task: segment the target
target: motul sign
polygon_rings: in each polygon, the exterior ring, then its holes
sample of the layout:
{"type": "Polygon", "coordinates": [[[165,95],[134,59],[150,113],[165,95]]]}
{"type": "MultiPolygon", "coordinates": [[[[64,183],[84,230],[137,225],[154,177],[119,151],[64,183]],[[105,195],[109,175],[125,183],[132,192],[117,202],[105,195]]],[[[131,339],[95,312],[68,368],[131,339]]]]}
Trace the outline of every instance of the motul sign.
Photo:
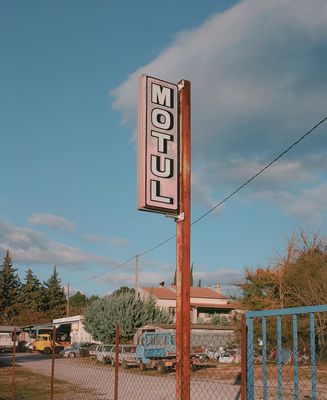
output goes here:
{"type": "Polygon", "coordinates": [[[147,211],[151,211],[169,214],[178,214],[179,201],[178,200],[178,179],[179,171],[178,164],[179,146],[178,89],[177,85],[156,79],[148,76],[143,75],[140,77],[139,94],[139,115],[138,138],[138,209],[147,211]]]}

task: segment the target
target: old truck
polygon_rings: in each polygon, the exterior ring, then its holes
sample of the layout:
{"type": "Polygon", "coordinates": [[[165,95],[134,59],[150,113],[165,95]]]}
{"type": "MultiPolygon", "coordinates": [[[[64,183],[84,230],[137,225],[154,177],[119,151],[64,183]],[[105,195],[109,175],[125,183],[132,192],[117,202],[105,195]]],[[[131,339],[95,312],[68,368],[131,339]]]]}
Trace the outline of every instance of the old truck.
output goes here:
{"type": "MultiPolygon", "coordinates": [[[[140,370],[151,369],[157,369],[159,373],[165,373],[169,369],[174,369],[176,366],[176,339],[175,334],[166,332],[145,332],[140,338],[136,350],[136,356],[140,370]]],[[[195,348],[191,348],[190,363],[193,369],[194,368],[201,366],[208,358],[203,349],[199,347],[195,348]]]]}
{"type": "MultiPolygon", "coordinates": [[[[51,335],[49,334],[38,334],[34,342],[32,342],[33,349],[37,351],[41,352],[45,354],[51,354],[52,352],[52,347],[53,343],[52,342],[51,335]]],[[[57,354],[65,348],[56,342],[54,342],[55,348],[55,353],[57,354]]]]}
{"type": "MultiPolygon", "coordinates": [[[[0,351],[12,350],[14,346],[14,341],[13,334],[10,332],[0,332],[0,351]]],[[[18,340],[16,340],[16,347],[18,344],[18,340]]]]}

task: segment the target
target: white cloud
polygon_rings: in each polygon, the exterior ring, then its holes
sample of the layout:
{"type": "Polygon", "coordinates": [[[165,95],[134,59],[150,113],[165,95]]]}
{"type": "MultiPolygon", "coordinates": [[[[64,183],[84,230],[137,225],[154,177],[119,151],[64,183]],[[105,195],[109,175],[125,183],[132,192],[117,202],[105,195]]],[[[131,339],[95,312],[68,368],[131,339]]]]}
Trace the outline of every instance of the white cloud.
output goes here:
{"type": "Polygon", "coordinates": [[[154,60],[131,74],[126,81],[113,91],[115,107],[123,112],[124,121],[132,120],[135,124],[137,77],[144,73],[174,81],[184,78],[192,80],[193,118],[192,138],[196,152],[202,152],[213,157],[214,153],[224,157],[226,150],[252,154],[273,144],[284,143],[285,138],[303,131],[325,113],[327,78],[325,72],[327,57],[326,53],[327,25],[327,3],[322,0],[309,1],[303,0],[245,0],[224,13],[215,15],[197,29],[179,34],[170,47],[154,60]]]}
{"type": "MultiPolygon", "coordinates": [[[[169,47],[150,63],[141,67],[129,75],[127,80],[113,91],[114,107],[122,112],[124,122],[136,126],[137,77],[144,73],[174,82],[184,78],[192,81],[192,144],[193,176],[192,180],[193,200],[209,209],[220,200],[221,194],[226,194],[246,180],[307,131],[326,114],[327,94],[327,4],[325,0],[244,0],[223,13],[214,15],[197,28],[179,33],[169,47]]],[[[288,193],[290,204],[286,206],[283,201],[274,202],[292,215],[303,215],[313,218],[325,211],[327,206],[307,207],[305,214],[296,199],[305,185],[315,183],[316,188],[303,193],[308,196],[318,190],[323,182],[322,174],[327,172],[326,154],[324,154],[326,126],[320,126],[316,132],[287,154],[287,158],[280,160],[250,186],[252,192],[270,189],[276,190],[276,197],[281,196],[281,192],[288,193]]]]}
{"type": "Polygon", "coordinates": [[[28,220],[29,223],[33,225],[45,225],[50,227],[54,229],[57,229],[67,231],[74,231],[76,228],[75,224],[67,219],[62,217],[51,214],[39,213],[34,213],[28,220]]]}
{"type": "Polygon", "coordinates": [[[100,243],[109,245],[113,247],[117,247],[124,246],[128,244],[129,244],[129,240],[127,239],[115,237],[107,237],[95,235],[84,235],[83,238],[84,240],[95,243],[100,243]]]}
{"type": "Polygon", "coordinates": [[[303,220],[306,220],[308,223],[321,225],[323,223],[322,214],[326,211],[327,183],[315,187],[303,189],[294,194],[286,191],[271,191],[267,190],[256,193],[257,198],[270,202],[271,204],[280,206],[284,211],[286,213],[290,215],[294,215],[303,220]]]}
{"type": "Polygon", "coordinates": [[[106,257],[100,256],[86,252],[78,248],[60,243],[52,240],[45,234],[36,231],[28,228],[19,227],[0,220],[0,252],[4,253],[8,249],[9,249],[15,261],[27,263],[31,263],[67,265],[68,264],[72,265],[88,263],[95,263],[103,265],[111,264],[113,261],[106,257]]]}
{"type": "Polygon", "coordinates": [[[218,267],[213,271],[205,271],[205,268],[201,267],[196,269],[199,270],[194,272],[195,285],[200,278],[203,285],[213,285],[217,283],[221,284],[225,286],[229,286],[240,281],[244,275],[243,271],[235,269],[224,268],[218,267]]]}

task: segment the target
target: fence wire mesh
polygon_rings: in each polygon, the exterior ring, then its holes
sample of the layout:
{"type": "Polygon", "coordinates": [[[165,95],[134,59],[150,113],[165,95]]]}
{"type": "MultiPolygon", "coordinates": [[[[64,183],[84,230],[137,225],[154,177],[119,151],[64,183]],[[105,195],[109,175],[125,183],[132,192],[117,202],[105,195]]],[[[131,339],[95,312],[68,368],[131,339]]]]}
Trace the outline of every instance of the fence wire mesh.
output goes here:
{"type": "MultiPolygon", "coordinates": [[[[141,360],[137,349],[137,344],[133,345],[120,344],[118,358],[118,380],[115,394],[115,344],[92,345],[88,344],[68,346],[59,354],[52,358],[51,354],[42,354],[38,352],[21,352],[17,349],[15,373],[15,386],[12,385],[13,368],[12,361],[12,352],[0,354],[1,400],[44,400],[48,399],[53,400],[104,400],[173,400],[176,396],[176,365],[175,350],[161,338],[156,344],[157,349],[163,346],[167,352],[165,357],[156,356],[152,359],[147,352],[147,359],[141,360]],[[51,381],[52,367],[54,372],[53,387],[51,381]],[[12,391],[13,386],[15,390],[14,395],[12,391]]],[[[228,330],[192,330],[191,337],[191,357],[190,361],[191,375],[191,399],[209,400],[214,399],[235,399],[240,398],[241,344],[235,332],[228,330]]],[[[167,333],[167,337],[174,337],[174,333],[167,333]]]]}
{"type": "MultiPolygon", "coordinates": [[[[191,330],[191,378],[190,383],[192,400],[231,399],[241,399],[242,385],[246,377],[246,400],[264,399],[304,399],[327,400],[327,312],[314,313],[250,318],[247,323],[247,344],[246,375],[242,363],[242,343],[240,331],[205,327],[191,330]]],[[[146,340],[141,336],[135,344],[124,344],[120,340],[117,357],[115,344],[71,344],[59,353],[62,348],[55,348],[56,352],[54,356],[17,347],[14,355],[12,349],[0,352],[0,400],[104,400],[174,400],[176,395],[176,361],[174,343],[174,333],[171,329],[159,337],[153,336],[146,340]]]]}

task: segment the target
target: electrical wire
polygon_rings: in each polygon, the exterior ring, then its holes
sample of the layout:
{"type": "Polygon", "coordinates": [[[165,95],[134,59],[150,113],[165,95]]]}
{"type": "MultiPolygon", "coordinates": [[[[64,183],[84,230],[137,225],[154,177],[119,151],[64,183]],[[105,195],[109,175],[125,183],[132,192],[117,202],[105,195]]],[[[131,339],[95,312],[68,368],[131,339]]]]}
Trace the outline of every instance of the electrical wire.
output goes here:
{"type": "MultiPolygon", "coordinates": [[[[293,148],[318,128],[322,124],[327,120],[327,115],[315,125],[308,131],[297,140],[294,142],[281,153],[272,160],[251,177],[233,191],[223,199],[210,209],[201,215],[190,224],[193,226],[211,213],[216,209],[227,201],[254,180],[266,170],[275,163],[293,148]]],[[[123,262],[102,273],[81,281],[72,284],[78,284],[83,283],[87,281],[95,279],[108,273],[128,263],[137,257],[137,255],[135,255],[123,262]]],[[[143,252],[138,254],[139,258],[149,253],[162,246],[171,240],[176,237],[176,233],[165,240],[143,252]]]]}
{"type": "Polygon", "coordinates": [[[93,280],[102,276],[118,268],[127,264],[131,261],[137,257],[135,256],[133,256],[128,259],[114,266],[108,270],[105,271],[101,273],[85,279],[77,282],[73,282],[72,284],[74,285],[83,283],[88,281],[93,280]]]}
{"type": "Polygon", "coordinates": [[[267,169],[286,154],[288,152],[305,138],[309,135],[319,126],[327,120],[327,116],[320,121],[311,129],[302,136],[285,150],[277,156],[271,161],[245,182],[227,196],[213,207],[209,210],[203,214],[191,223],[192,226],[204,218],[232,197],[246,186],[260,175],[267,169]]]}

